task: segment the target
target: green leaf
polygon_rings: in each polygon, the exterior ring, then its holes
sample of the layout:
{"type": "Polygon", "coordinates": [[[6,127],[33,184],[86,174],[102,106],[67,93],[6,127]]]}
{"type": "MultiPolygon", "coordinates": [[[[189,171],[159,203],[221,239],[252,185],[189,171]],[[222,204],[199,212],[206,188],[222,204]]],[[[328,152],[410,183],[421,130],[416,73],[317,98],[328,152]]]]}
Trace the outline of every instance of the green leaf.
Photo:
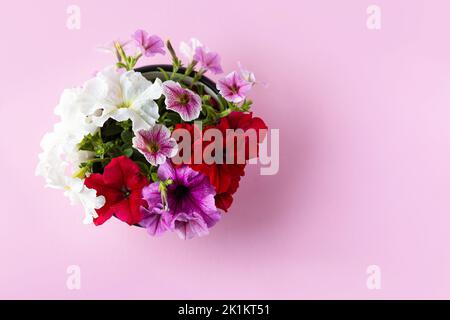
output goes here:
{"type": "Polygon", "coordinates": [[[117,62],[116,65],[116,67],[120,69],[121,68],[125,68],[126,70],[127,66],[126,65],[120,62],[117,62]]]}
{"type": "Polygon", "coordinates": [[[199,91],[197,91],[200,96],[202,96],[204,92],[204,86],[202,85],[197,85],[197,90],[199,91]]]}
{"type": "Polygon", "coordinates": [[[210,95],[204,95],[202,96],[202,100],[204,103],[208,103],[210,101],[211,97],[210,95]]]}
{"type": "Polygon", "coordinates": [[[151,174],[151,178],[153,182],[157,182],[159,180],[158,176],[156,172],[152,172],[151,174]]]}
{"type": "Polygon", "coordinates": [[[134,152],[132,148],[128,148],[123,151],[124,155],[128,157],[129,158],[133,155],[133,151],[134,152]]]}
{"type": "Polygon", "coordinates": [[[100,132],[96,132],[95,134],[89,134],[85,136],[78,146],[79,150],[90,151],[95,151],[100,148],[103,144],[102,138],[101,137],[100,132]]]}
{"type": "Polygon", "coordinates": [[[137,160],[133,161],[140,167],[142,173],[147,176],[149,175],[150,171],[151,170],[147,164],[141,161],[135,161],[137,160]]]}
{"type": "Polygon", "coordinates": [[[120,134],[123,130],[123,128],[121,126],[117,125],[117,122],[110,122],[108,121],[101,130],[103,137],[111,137],[120,134]]]}
{"type": "Polygon", "coordinates": [[[170,78],[165,70],[160,67],[158,69],[163,75],[165,79],[165,80],[169,80],[170,78]]]}
{"type": "Polygon", "coordinates": [[[123,142],[127,144],[131,144],[132,139],[133,137],[133,133],[130,131],[123,131],[121,134],[121,138],[123,142]]]}
{"type": "Polygon", "coordinates": [[[168,119],[172,122],[176,122],[174,123],[181,122],[178,120],[182,120],[181,119],[178,113],[170,112],[169,112],[166,117],[168,119]]]}
{"type": "Polygon", "coordinates": [[[125,121],[117,122],[117,124],[125,130],[130,130],[132,126],[132,124],[131,120],[127,120],[125,121]]]}
{"type": "Polygon", "coordinates": [[[250,108],[253,103],[253,101],[249,99],[247,100],[246,98],[242,104],[240,110],[241,108],[241,111],[245,112],[250,110],[250,108]]]}

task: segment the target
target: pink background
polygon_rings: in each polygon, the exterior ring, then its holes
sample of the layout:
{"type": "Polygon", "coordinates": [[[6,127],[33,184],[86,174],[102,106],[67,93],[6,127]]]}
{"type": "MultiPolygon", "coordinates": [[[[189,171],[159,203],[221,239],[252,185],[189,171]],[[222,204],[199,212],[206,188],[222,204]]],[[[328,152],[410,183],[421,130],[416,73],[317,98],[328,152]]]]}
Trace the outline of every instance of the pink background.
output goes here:
{"type": "MultiPolygon", "coordinates": [[[[450,55],[448,1],[376,0],[382,11],[382,30],[373,32],[366,28],[366,10],[372,0],[270,1],[191,1],[8,1],[0,14],[1,63],[2,75],[0,79],[1,137],[0,298],[268,298],[450,298],[450,120],[450,55]],[[261,176],[256,165],[249,168],[231,210],[206,238],[183,242],[171,233],[161,238],[151,238],[144,231],[113,220],[100,227],[82,225],[82,207],[71,207],[62,192],[43,188],[43,179],[34,176],[40,139],[56,120],[53,111],[63,88],[82,84],[93,72],[111,63],[112,57],[94,50],[96,46],[118,37],[125,38],[140,27],[177,43],[194,35],[222,55],[224,70],[231,71],[239,60],[255,72],[259,79],[270,83],[269,88],[258,87],[252,92],[255,113],[264,118],[271,128],[280,128],[281,146],[280,172],[273,176],[261,176]],[[380,265],[382,273],[382,290],[368,290],[366,286],[366,267],[372,264],[380,265]],[[66,29],[66,8],[70,3],[81,7],[81,30],[66,29]],[[81,290],[67,290],[65,269],[70,265],[81,266],[81,290]]],[[[162,62],[159,58],[144,63],[162,62]]]]}

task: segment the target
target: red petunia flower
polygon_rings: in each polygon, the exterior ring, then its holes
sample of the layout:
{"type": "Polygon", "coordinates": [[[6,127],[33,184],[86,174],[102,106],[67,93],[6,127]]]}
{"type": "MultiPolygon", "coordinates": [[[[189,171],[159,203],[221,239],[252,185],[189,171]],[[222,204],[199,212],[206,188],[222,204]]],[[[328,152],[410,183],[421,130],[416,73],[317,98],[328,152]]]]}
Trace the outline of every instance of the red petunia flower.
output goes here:
{"type": "Polygon", "coordinates": [[[233,201],[233,194],[237,191],[241,177],[245,175],[244,168],[245,170],[245,164],[218,164],[214,165],[192,165],[192,168],[197,171],[201,172],[209,177],[211,184],[213,184],[216,189],[215,201],[216,207],[227,212],[233,201]]]}
{"type": "MultiPolygon", "coordinates": [[[[233,194],[238,190],[240,179],[244,174],[245,164],[240,164],[236,162],[232,164],[222,163],[224,164],[208,164],[204,163],[198,164],[194,164],[193,158],[189,167],[208,176],[211,184],[215,187],[216,192],[215,201],[217,207],[225,211],[231,206],[233,199],[233,194]]],[[[252,116],[252,113],[233,112],[226,117],[221,118],[219,122],[216,126],[205,127],[204,131],[213,128],[219,129],[222,133],[224,138],[223,143],[225,156],[227,149],[227,143],[229,145],[230,137],[227,133],[227,129],[232,129],[234,130],[241,129],[245,132],[250,129],[256,130],[256,140],[259,144],[265,138],[265,134],[259,137],[259,131],[268,128],[262,119],[252,116]]],[[[234,154],[237,155],[239,151],[238,148],[245,148],[245,161],[258,156],[258,146],[254,152],[250,152],[249,143],[249,138],[247,135],[244,146],[235,146],[234,154]]],[[[195,125],[185,124],[180,124],[175,127],[187,129],[191,133],[191,137],[194,137],[194,131],[199,130],[195,125]]],[[[200,143],[202,150],[212,142],[198,141],[192,142],[195,145],[200,143]]]]}
{"type": "Polygon", "coordinates": [[[138,223],[142,220],[142,215],[139,208],[146,205],[146,201],[142,200],[142,189],[150,183],[145,176],[141,174],[139,166],[131,160],[125,156],[121,156],[113,159],[104,169],[103,175],[95,173],[86,178],[84,183],[88,188],[95,189],[98,195],[104,196],[106,200],[105,205],[101,208],[96,210],[98,217],[94,219],[94,225],[100,225],[110,218],[114,215],[121,220],[131,225],[138,223]]]}
{"type": "Polygon", "coordinates": [[[265,138],[268,127],[262,119],[258,117],[253,117],[251,111],[250,113],[236,112],[232,112],[226,117],[221,119],[219,123],[218,128],[223,127],[222,131],[228,129],[238,130],[239,129],[243,130],[244,132],[248,132],[248,130],[254,130],[256,141],[256,153],[249,148],[250,138],[249,136],[245,136],[245,145],[240,148],[245,147],[245,159],[248,160],[253,158],[258,157],[259,151],[259,145],[265,138]]]}

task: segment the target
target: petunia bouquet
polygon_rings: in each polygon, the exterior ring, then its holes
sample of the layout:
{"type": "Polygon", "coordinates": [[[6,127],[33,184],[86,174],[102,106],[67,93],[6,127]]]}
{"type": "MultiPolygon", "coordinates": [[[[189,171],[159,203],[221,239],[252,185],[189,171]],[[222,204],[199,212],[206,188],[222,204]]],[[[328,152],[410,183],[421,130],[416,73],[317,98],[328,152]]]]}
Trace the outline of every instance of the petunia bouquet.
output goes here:
{"type": "Polygon", "coordinates": [[[81,203],[85,210],[84,222],[99,225],[114,217],[130,225],[145,227],[150,235],[158,236],[167,231],[175,231],[180,238],[187,239],[208,234],[210,228],[219,221],[223,213],[229,210],[248,162],[258,157],[259,145],[265,138],[267,127],[263,120],[254,116],[250,110],[252,103],[246,96],[256,83],[254,74],[242,67],[218,79],[216,84],[204,75],[208,73],[215,75],[223,73],[219,54],[210,50],[195,39],[180,44],[183,61],[179,58],[170,41],[165,42],[159,37],[138,29],[128,41],[114,41],[108,48],[118,60],[115,64],[100,71],[80,87],[64,90],[55,111],[60,120],[51,132],[43,136],[36,174],[45,177],[47,186],[63,190],[73,204],[81,203]],[[172,64],[135,68],[139,60],[167,52],[172,64]]]}

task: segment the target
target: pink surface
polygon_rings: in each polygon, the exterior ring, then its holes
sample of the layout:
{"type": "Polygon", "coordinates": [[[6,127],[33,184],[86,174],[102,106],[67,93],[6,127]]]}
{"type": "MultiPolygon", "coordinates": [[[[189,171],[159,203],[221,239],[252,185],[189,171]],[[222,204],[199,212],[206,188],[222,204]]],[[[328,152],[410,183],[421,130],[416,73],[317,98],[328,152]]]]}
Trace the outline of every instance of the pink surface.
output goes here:
{"type": "Polygon", "coordinates": [[[17,1],[6,4],[0,14],[1,57],[0,100],[2,133],[0,140],[2,170],[0,240],[0,298],[268,298],[450,298],[450,250],[450,44],[448,40],[450,3],[446,1],[376,0],[382,11],[382,29],[374,32],[366,28],[366,8],[372,3],[368,1],[255,1],[229,0],[212,5],[211,1],[100,1],[17,1]],[[111,56],[95,52],[94,47],[117,37],[126,38],[139,26],[177,43],[194,35],[222,55],[224,68],[231,71],[239,60],[255,72],[258,78],[270,83],[269,88],[258,87],[253,91],[254,111],[273,128],[280,128],[281,146],[280,172],[273,176],[261,176],[257,167],[252,166],[242,184],[233,207],[208,237],[182,242],[173,234],[153,239],[143,231],[113,220],[100,227],[82,225],[82,207],[72,207],[60,191],[43,188],[43,179],[33,176],[41,137],[56,121],[53,111],[63,88],[78,85],[111,61],[111,56]],[[373,264],[381,267],[382,290],[369,290],[366,286],[366,267],[373,264]],[[81,30],[66,29],[66,7],[76,3],[81,9],[81,30]],[[81,290],[68,290],[66,286],[66,267],[79,264],[81,271],[81,290]]]}

